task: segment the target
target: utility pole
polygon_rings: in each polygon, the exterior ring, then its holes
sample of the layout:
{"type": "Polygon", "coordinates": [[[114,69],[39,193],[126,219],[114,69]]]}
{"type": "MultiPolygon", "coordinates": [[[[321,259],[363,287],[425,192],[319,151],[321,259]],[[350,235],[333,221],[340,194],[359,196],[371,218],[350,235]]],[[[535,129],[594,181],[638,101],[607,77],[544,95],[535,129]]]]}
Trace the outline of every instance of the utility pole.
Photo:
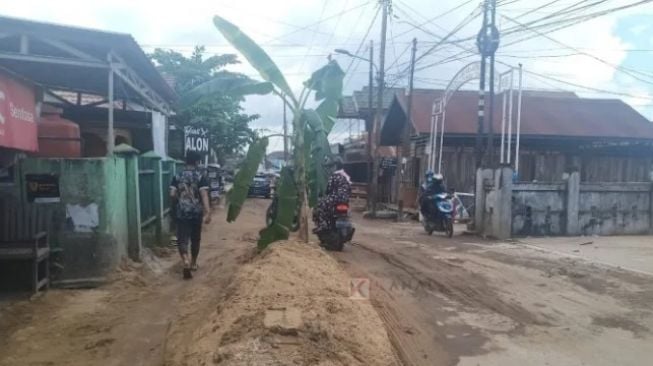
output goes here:
{"type": "Polygon", "coordinates": [[[372,217],[376,217],[378,198],[378,185],[379,163],[377,147],[379,142],[381,124],[383,116],[384,79],[385,75],[384,69],[385,67],[385,53],[387,33],[387,27],[388,9],[391,4],[391,0],[380,0],[382,8],[381,42],[379,60],[379,77],[377,94],[376,117],[373,124],[373,145],[371,146],[373,154],[372,179],[371,196],[372,194],[372,208],[371,206],[372,217]]]}
{"type": "MultiPolygon", "coordinates": [[[[481,69],[479,95],[478,114],[478,122],[475,151],[477,168],[484,166],[483,157],[485,155],[483,151],[482,137],[484,133],[485,116],[485,90],[487,62],[487,58],[491,57],[490,94],[489,120],[488,137],[491,142],[489,153],[493,154],[493,121],[494,79],[494,55],[499,44],[499,32],[494,23],[496,8],[496,0],[485,0],[483,6],[483,25],[477,37],[477,45],[481,58],[481,69]],[[488,23],[488,13],[492,6],[492,23],[488,23]]],[[[490,156],[486,162],[494,160],[490,156]]]]}
{"type": "Polygon", "coordinates": [[[283,138],[284,160],[287,165],[289,158],[288,144],[287,113],[287,108],[285,98],[283,98],[283,138]]]}
{"type": "MultiPolygon", "coordinates": [[[[488,149],[489,167],[494,169],[496,160],[495,156],[494,131],[493,121],[494,117],[495,80],[495,55],[499,40],[498,29],[496,26],[496,0],[492,0],[491,5],[491,22],[490,26],[492,30],[496,30],[496,46],[491,46],[490,49],[491,52],[490,57],[490,74],[489,72],[490,81],[489,92],[490,92],[488,124],[488,149]]],[[[495,43],[494,38],[492,38],[490,42],[495,43]]]]}
{"type": "Polygon", "coordinates": [[[412,42],[411,62],[410,67],[409,84],[407,100],[406,123],[402,132],[400,140],[400,145],[397,150],[397,168],[395,174],[397,180],[395,184],[398,209],[397,220],[399,222],[403,221],[403,211],[404,205],[403,198],[401,195],[404,189],[403,158],[410,156],[410,134],[412,126],[412,105],[414,85],[414,75],[416,58],[417,44],[417,40],[415,37],[412,42]]]}
{"type": "Polygon", "coordinates": [[[374,72],[373,68],[374,50],[374,45],[373,40],[370,40],[369,73],[369,84],[368,107],[368,115],[369,125],[367,129],[367,145],[368,167],[367,171],[368,176],[367,209],[372,211],[373,197],[370,191],[372,186],[373,178],[372,172],[374,163],[374,159],[372,147],[374,138],[373,137],[374,124],[373,103],[374,72]]]}

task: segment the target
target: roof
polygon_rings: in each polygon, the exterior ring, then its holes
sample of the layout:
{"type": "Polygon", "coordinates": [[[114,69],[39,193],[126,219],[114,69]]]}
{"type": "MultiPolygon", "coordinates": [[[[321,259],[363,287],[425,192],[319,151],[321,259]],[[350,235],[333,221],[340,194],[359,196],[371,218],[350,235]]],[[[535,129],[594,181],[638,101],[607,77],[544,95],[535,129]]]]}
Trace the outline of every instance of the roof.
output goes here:
{"type": "MultiPolygon", "coordinates": [[[[69,90],[106,94],[108,79],[103,68],[81,67],[74,64],[56,64],[30,60],[27,56],[49,57],[54,60],[71,59],[71,55],[78,56],[78,61],[83,62],[82,57],[87,56],[98,61],[107,63],[107,55],[111,50],[168,104],[176,99],[176,94],[161,75],[131,35],[63,25],[0,16],[0,32],[8,35],[0,40],[0,53],[10,56],[1,58],[0,66],[44,86],[53,87],[69,90]],[[21,34],[29,37],[29,55],[24,55],[19,52],[21,34]]],[[[115,87],[116,97],[135,97],[135,92],[118,80],[115,87]]]]}
{"type": "MultiPolygon", "coordinates": [[[[365,86],[362,90],[353,92],[354,102],[359,114],[363,114],[363,111],[367,112],[369,109],[369,87],[365,86]]],[[[402,95],[406,92],[404,88],[384,88],[383,97],[383,106],[385,110],[390,107],[396,93],[402,95]]],[[[373,88],[373,99],[372,106],[376,109],[377,101],[377,94],[378,88],[373,88]]]]}
{"type": "MultiPolygon", "coordinates": [[[[627,104],[617,99],[595,99],[581,98],[572,93],[558,93],[554,92],[524,91],[522,101],[521,135],[527,137],[580,137],[636,139],[653,139],[653,124],[627,104]]],[[[478,91],[462,91],[454,92],[446,108],[445,134],[464,135],[475,135],[477,131],[477,122],[478,91]]],[[[412,123],[416,132],[423,134],[430,134],[432,108],[433,102],[443,94],[441,90],[416,89],[413,95],[412,123]]],[[[394,100],[383,127],[382,138],[384,144],[394,145],[395,136],[399,136],[398,129],[405,123],[406,96],[397,96],[394,100]]],[[[502,113],[502,95],[498,95],[495,100],[493,127],[495,132],[500,133],[502,113]]],[[[517,92],[514,96],[514,111],[516,116],[517,92]]]]}

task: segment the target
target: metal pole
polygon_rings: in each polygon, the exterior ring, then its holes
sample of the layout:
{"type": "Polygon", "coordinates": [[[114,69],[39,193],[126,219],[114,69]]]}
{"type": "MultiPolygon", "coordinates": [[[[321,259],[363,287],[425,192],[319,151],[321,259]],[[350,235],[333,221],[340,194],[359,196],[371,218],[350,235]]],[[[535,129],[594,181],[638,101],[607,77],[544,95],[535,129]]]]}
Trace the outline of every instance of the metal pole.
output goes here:
{"type": "Polygon", "coordinates": [[[433,159],[431,159],[431,165],[429,168],[430,171],[435,171],[435,154],[438,150],[438,137],[437,139],[438,131],[438,126],[440,123],[440,116],[439,111],[435,116],[435,129],[433,132],[433,142],[430,147],[434,150],[430,152],[433,157],[433,159]]]}
{"type": "Polygon", "coordinates": [[[439,151],[438,158],[439,156],[438,167],[438,174],[442,174],[442,166],[443,148],[443,144],[444,132],[445,122],[446,112],[444,104],[444,99],[441,103],[441,105],[440,109],[442,114],[442,118],[440,136],[440,142],[439,151]]]}
{"type": "Polygon", "coordinates": [[[114,128],[114,73],[113,64],[109,55],[109,63],[108,86],[108,119],[107,142],[107,155],[112,155],[114,150],[115,145],[114,128]]]}
{"type": "Polygon", "coordinates": [[[372,189],[373,200],[372,203],[372,216],[375,217],[377,208],[378,196],[378,188],[379,162],[377,149],[379,138],[379,133],[382,122],[383,114],[384,80],[385,72],[384,73],[385,63],[385,54],[387,30],[388,9],[390,0],[382,0],[382,5],[383,11],[381,31],[381,41],[379,59],[379,76],[377,100],[377,106],[376,117],[374,121],[373,136],[374,140],[373,153],[374,158],[372,170],[373,174],[372,189]]]}
{"type": "Polygon", "coordinates": [[[516,141],[515,166],[515,170],[518,178],[519,168],[520,141],[521,125],[521,121],[522,99],[522,91],[523,69],[521,62],[519,65],[518,101],[517,104],[517,122],[516,141]]]}
{"type": "Polygon", "coordinates": [[[371,192],[373,179],[372,171],[374,160],[372,151],[373,139],[373,134],[374,116],[372,112],[373,110],[373,82],[374,78],[373,67],[374,48],[373,41],[370,39],[369,75],[369,84],[368,107],[369,128],[367,130],[367,144],[368,166],[367,174],[368,176],[367,203],[367,209],[371,211],[372,209],[373,201],[371,192]]]}
{"type": "Polygon", "coordinates": [[[288,136],[287,115],[287,108],[285,99],[284,95],[283,102],[283,142],[284,156],[284,160],[287,165],[289,157],[288,142],[288,136]]]}
{"type": "Polygon", "coordinates": [[[481,53],[481,71],[479,89],[478,116],[478,121],[477,132],[475,144],[476,166],[478,168],[483,166],[483,152],[482,137],[484,133],[484,123],[485,101],[486,63],[486,55],[483,50],[484,36],[481,36],[486,32],[488,17],[487,18],[488,6],[488,0],[485,0],[483,14],[483,24],[477,40],[477,44],[481,53]]]}
{"type": "MultiPolygon", "coordinates": [[[[495,52],[492,50],[490,57],[490,76],[489,74],[490,82],[489,90],[490,96],[489,100],[488,133],[488,156],[490,163],[490,167],[494,168],[495,159],[494,150],[495,152],[494,139],[494,128],[493,124],[494,114],[494,107],[495,67],[495,52]]],[[[494,28],[496,22],[496,0],[492,0],[491,11],[491,23],[494,28]]]]}
{"type": "Polygon", "coordinates": [[[397,177],[397,182],[396,184],[397,190],[396,194],[398,207],[397,221],[403,221],[403,207],[404,203],[401,195],[404,189],[404,182],[403,161],[410,153],[410,134],[412,126],[412,107],[414,83],[414,73],[416,58],[417,44],[417,40],[415,37],[412,42],[411,63],[409,79],[409,83],[407,103],[406,119],[406,123],[401,134],[400,145],[398,148],[397,169],[396,173],[397,177]]]}
{"type": "Polygon", "coordinates": [[[509,110],[508,125],[507,148],[507,159],[506,163],[511,165],[512,135],[513,113],[513,102],[514,92],[513,94],[514,86],[514,68],[511,68],[510,75],[510,80],[509,103],[509,110]]]}
{"type": "Polygon", "coordinates": [[[427,170],[431,170],[433,158],[434,143],[435,127],[436,122],[435,103],[432,109],[431,124],[431,125],[429,137],[428,149],[428,155],[427,170]]]}
{"type": "Polygon", "coordinates": [[[500,92],[502,92],[502,111],[501,132],[501,136],[500,159],[500,163],[502,164],[504,163],[505,149],[505,143],[506,121],[506,110],[507,106],[506,95],[505,91],[503,87],[503,76],[500,76],[500,92]]]}

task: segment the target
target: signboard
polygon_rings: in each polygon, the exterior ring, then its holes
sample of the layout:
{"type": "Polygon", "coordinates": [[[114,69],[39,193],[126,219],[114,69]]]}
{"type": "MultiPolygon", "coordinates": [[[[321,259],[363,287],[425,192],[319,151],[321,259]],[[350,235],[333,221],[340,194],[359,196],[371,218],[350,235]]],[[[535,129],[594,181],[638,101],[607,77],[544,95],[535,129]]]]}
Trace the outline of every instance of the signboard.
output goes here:
{"type": "Polygon", "coordinates": [[[25,174],[27,200],[31,203],[55,203],[60,202],[59,177],[57,175],[49,174],[25,174]]]}
{"type": "Polygon", "coordinates": [[[207,128],[201,127],[189,126],[185,126],[184,131],[185,151],[194,151],[199,153],[202,155],[208,155],[209,151],[209,133],[207,128]]]}
{"type": "Polygon", "coordinates": [[[37,127],[36,122],[37,116],[34,90],[4,75],[0,74],[0,146],[27,151],[38,151],[37,127]]]}

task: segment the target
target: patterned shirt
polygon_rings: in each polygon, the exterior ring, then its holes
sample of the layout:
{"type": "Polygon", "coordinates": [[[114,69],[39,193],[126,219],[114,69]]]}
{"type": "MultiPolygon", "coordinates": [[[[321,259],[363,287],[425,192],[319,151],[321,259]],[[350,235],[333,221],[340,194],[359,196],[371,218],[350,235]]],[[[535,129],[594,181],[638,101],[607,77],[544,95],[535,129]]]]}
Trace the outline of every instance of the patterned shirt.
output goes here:
{"type": "Polygon", "coordinates": [[[203,217],[203,206],[200,191],[204,189],[209,190],[209,185],[207,177],[197,168],[186,167],[184,170],[175,175],[171,183],[171,189],[176,190],[176,215],[178,219],[197,219],[203,217]]]}

